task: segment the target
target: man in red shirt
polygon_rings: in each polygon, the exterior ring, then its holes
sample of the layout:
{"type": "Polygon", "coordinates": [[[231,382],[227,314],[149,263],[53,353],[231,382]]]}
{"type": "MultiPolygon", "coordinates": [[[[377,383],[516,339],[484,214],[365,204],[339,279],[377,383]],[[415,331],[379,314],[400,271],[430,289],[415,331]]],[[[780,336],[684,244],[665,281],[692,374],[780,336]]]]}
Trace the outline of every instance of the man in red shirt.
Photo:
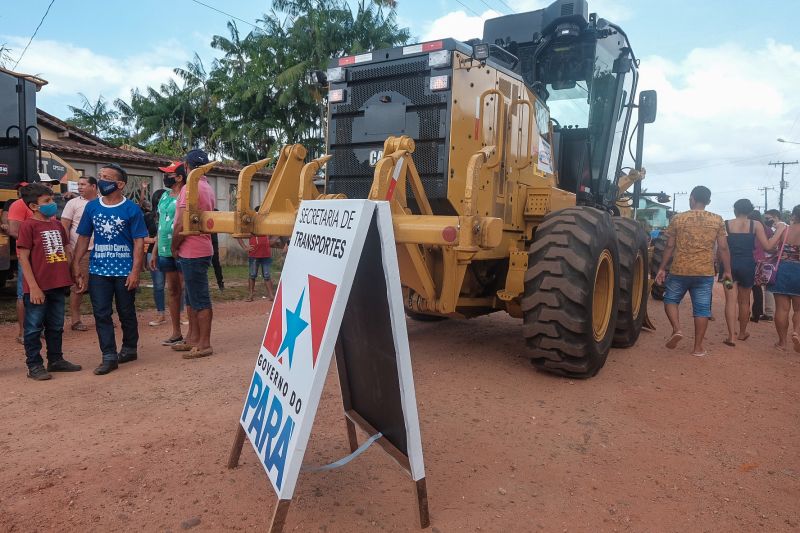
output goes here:
{"type": "Polygon", "coordinates": [[[249,278],[249,295],[246,301],[252,302],[254,298],[255,283],[258,276],[259,267],[261,269],[266,293],[264,297],[270,300],[274,300],[274,291],[270,273],[272,239],[268,236],[252,236],[249,240],[249,246],[245,246],[241,239],[237,239],[242,248],[248,250],[249,278]]]}
{"type": "Polygon", "coordinates": [[[23,300],[25,308],[24,339],[28,377],[35,380],[47,380],[51,378],[49,372],[65,372],[80,371],[81,367],[65,360],[62,351],[62,341],[66,296],[72,283],[67,248],[68,238],[65,228],[54,218],[57,208],[50,189],[40,184],[35,184],[24,188],[22,199],[33,213],[19,226],[17,244],[19,264],[23,273],[23,300]],[[48,365],[47,371],[43,365],[41,335],[43,331],[46,341],[48,365]]]}

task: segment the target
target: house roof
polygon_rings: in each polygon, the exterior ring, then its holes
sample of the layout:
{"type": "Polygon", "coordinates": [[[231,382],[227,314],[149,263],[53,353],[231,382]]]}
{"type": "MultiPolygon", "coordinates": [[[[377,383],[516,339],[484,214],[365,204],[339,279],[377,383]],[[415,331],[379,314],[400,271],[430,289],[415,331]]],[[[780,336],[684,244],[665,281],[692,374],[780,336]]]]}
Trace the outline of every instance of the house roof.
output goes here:
{"type": "MultiPolygon", "coordinates": [[[[68,158],[96,160],[104,162],[116,162],[122,164],[132,164],[155,168],[169,165],[175,158],[165,155],[153,154],[132,146],[114,147],[106,141],[92,134],[74,126],[42,110],[37,108],[37,122],[50,129],[56,131],[61,140],[52,140],[42,139],[42,148],[68,158]]],[[[223,175],[227,177],[236,177],[243,166],[236,164],[228,164],[220,163],[208,175],[223,175]]],[[[256,177],[267,178],[273,174],[271,170],[257,172],[256,177]]]]}

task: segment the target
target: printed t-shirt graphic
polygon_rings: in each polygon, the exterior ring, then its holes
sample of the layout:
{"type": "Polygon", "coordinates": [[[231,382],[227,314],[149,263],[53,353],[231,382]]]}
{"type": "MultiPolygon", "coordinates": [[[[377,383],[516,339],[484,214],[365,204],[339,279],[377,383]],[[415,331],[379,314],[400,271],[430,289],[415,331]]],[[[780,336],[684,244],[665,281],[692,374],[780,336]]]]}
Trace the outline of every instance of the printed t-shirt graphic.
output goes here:
{"type": "Polygon", "coordinates": [[[109,206],[105,204],[98,198],[88,203],[85,210],[77,231],[80,236],[94,236],[94,248],[91,254],[89,273],[97,275],[106,276],[127,276],[131,271],[133,264],[133,239],[147,237],[148,233],[142,212],[138,206],[124,198],[119,204],[109,206]]]}
{"type": "Polygon", "coordinates": [[[172,253],[171,249],[173,236],[174,221],[176,206],[177,196],[172,196],[171,191],[166,191],[160,198],[157,209],[158,213],[158,255],[161,257],[172,257],[172,253]]]}
{"type": "Polygon", "coordinates": [[[718,215],[709,211],[692,210],[674,215],[666,232],[668,236],[675,238],[675,251],[670,272],[676,275],[691,276],[714,276],[714,257],[715,243],[718,238],[726,236],[723,219],[718,215]]]}
{"type": "MultiPolygon", "coordinates": [[[[36,282],[43,291],[72,285],[66,249],[68,238],[66,232],[60,222],[53,220],[42,221],[30,218],[21,224],[17,241],[18,249],[30,249],[30,262],[36,282]]],[[[23,293],[30,294],[30,288],[23,275],[23,293]]]]}

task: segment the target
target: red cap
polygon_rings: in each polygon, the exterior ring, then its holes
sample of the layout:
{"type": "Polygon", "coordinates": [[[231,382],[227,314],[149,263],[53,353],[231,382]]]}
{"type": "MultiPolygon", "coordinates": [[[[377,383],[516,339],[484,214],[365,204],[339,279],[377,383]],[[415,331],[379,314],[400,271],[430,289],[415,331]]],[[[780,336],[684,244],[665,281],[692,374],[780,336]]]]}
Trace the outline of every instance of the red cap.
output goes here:
{"type": "Polygon", "coordinates": [[[177,169],[183,166],[183,162],[179,161],[176,161],[165,167],[159,167],[159,169],[163,172],[168,174],[172,173],[176,173],[177,169]]]}
{"type": "Polygon", "coordinates": [[[24,181],[23,182],[19,182],[16,186],[17,189],[24,187],[29,185],[29,183],[24,181]]]}

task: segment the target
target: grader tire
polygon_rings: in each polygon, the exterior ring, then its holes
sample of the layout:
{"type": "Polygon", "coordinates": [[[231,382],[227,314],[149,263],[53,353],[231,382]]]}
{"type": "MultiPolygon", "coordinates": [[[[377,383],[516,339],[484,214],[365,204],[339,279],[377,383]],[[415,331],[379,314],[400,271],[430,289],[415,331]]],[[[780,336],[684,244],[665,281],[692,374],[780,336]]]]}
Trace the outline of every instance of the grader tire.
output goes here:
{"type": "Polygon", "coordinates": [[[638,340],[647,311],[648,292],[648,251],[647,236],[639,223],[633,219],[614,217],[613,221],[615,226],[619,249],[620,291],[619,305],[615,332],[612,346],[618,348],[627,348],[633,346],[638,340]]]}
{"type": "MultiPolygon", "coordinates": [[[[661,233],[657,239],[653,243],[653,252],[650,261],[650,273],[651,279],[654,279],[659,269],[667,242],[667,234],[661,233]]],[[[651,296],[656,300],[662,301],[664,299],[665,287],[654,283],[651,290],[651,296]]],[[[667,273],[669,272],[671,264],[671,260],[666,269],[667,273]]]]}
{"type": "Polygon", "coordinates": [[[532,363],[540,370],[575,378],[588,378],[596,375],[605,362],[614,336],[619,296],[619,254],[614,225],[609,214],[591,207],[574,207],[554,212],[546,216],[536,231],[535,239],[529,250],[529,266],[525,276],[525,293],[521,302],[525,338],[532,355],[532,363]]]}

